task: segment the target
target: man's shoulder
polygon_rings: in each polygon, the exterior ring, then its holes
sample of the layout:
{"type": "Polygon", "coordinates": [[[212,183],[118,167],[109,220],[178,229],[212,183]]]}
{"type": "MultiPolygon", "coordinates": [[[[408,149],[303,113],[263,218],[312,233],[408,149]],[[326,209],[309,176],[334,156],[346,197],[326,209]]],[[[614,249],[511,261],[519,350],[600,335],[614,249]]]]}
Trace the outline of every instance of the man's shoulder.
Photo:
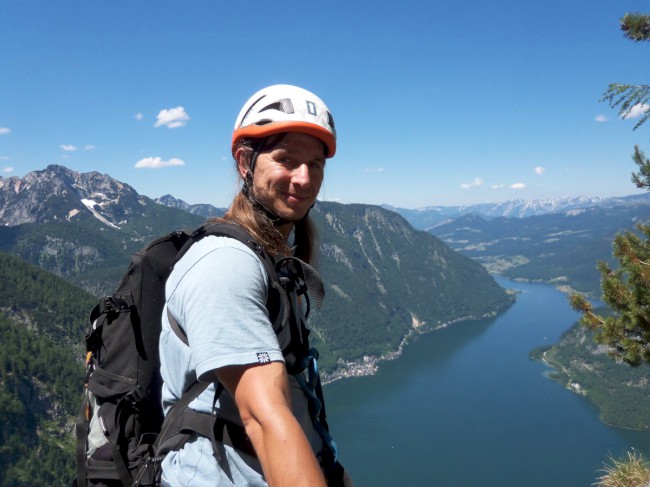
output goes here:
{"type": "Polygon", "coordinates": [[[202,261],[206,260],[213,264],[216,263],[230,267],[234,265],[242,266],[242,268],[259,267],[263,268],[259,258],[246,244],[235,238],[226,236],[222,236],[208,235],[193,244],[187,252],[175,266],[180,268],[185,267],[191,267],[202,261]]]}

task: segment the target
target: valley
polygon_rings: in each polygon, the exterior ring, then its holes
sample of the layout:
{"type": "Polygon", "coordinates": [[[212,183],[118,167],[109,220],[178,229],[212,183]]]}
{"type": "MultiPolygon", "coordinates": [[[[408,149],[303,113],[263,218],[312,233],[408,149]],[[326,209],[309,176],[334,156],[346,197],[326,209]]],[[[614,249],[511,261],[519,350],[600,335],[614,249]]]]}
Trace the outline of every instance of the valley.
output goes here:
{"type": "MultiPolygon", "coordinates": [[[[423,332],[446,329],[450,324],[462,328],[500,314],[514,303],[514,295],[498,285],[490,274],[499,274],[512,279],[544,282],[565,290],[577,289],[597,296],[599,278],[594,262],[610,258],[612,236],[650,218],[650,206],[645,198],[630,199],[566,202],[559,213],[543,212],[562,205],[534,205],[537,214],[515,218],[497,214],[496,205],[489,215],[468,213],[452,218],[452,209],[434,224],[431,217],[410,221],[414,214],[400,210],[403,215],[378,206],[318,202],[311,213],[320,234],[321,259],[320,267],[327,295],[323,308],[311,316],[312,340],[321,352],[321,365],[326,381],[375,374],[382,361],[396,358],[423,332]],[[414,225],[433,224],[419,230],[414,225]]],[[[70,463],[61,462],[51,444],[41,441],[44,432],[63,431],[60,441],[71,449],[72,424],[83,371],[80,363],[86,317],[94,298],[111,292],[127,266],[129,255],[157,236],[181,228],[194,228],[209,218],[223,214],[223,210],[209,205],[188,205],[170,195],[155,200],[139,194],[128,185],[97,173],[77,173],[62,166],[51,166],[21,178],[0,178],[0,256],[9,260],[3,278],[11,286],[4,289],[0,313],[5,335],[41,347],[35,357],[62,355],[55,360],[67,368],[64,381],[51,386],[40,363],[6,345],[1,351],[0,362],[4,364],[0,406],[4,426],[0,438],[16,452],[16,434],[29,438],[28,445],[52,456],[53,471],[70,468],[70,463]],[[31,293],[22,292],[35,286],[66,290],[58,299],[68,315],[52,315],[52,307],[36,307],[31,293]],[[47,398],[48,408],[34,398],[47,398]]],[[[558,371],[553,378],[593,400],[603,411],[603,422],[633,428],[646,428],[644,408],[622,414],[620,410],[610,410],[604,377],[593,373],[603,368],[595,360],[607,360],[606,354],[590,346],[588,338],[575,339],[578,328],[541,352],[558,371]]],[[[619,385],[633,405],[647,402],[647,372],[638,369],[639,375],[619,385]]],[[[26,453],[7,455],[0,450],[0,463],[8,467],[3,481],[26,473],[26,453]]],[[[424,218],[427,211],[418,211],[417,218],[424,218]]]]}

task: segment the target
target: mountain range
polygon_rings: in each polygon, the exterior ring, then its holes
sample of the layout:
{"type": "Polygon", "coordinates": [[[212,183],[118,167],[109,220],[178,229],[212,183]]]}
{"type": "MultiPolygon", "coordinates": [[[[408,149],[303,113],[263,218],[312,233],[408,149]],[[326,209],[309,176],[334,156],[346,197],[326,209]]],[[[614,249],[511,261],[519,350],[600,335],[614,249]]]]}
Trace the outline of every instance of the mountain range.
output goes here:
{"type": "Polygon", "coordinates": [[[459,217],[472,214],[480,216],[484,219],[489,220],[500,217],[515,218],[524,218],[554,213],[560,213],[573,210],[591,207],[609,208],[616,206],[629,206],[650,205],[650,194],[644,193],[643,194],[620,197],[611,197],[607,198],[582,196],[533,200],[526,200],[516,199],[503,202],[456,206],[432,206],[415,209],[408,209],[393,207],[389,205],[382,205],[382,207],[398,213],[405,217],[415,228],[428,230],[439,224],[448,222],[459,217]]]}
{"type": "Polygon", "coordinates": [[[523,218],[512,218],[500,217],[489,220],[477,214],[468,214],[429,228],[428,232],[439,237],[452,248],[483,264],[491,272],[509,277],[549,283],[560,286],[565,285],[580,291],[599,294],[600,275],[595,266],[600,260],[612,263],[612,241],[617,233],[635,230],[637,224],[650,221],[650,206],[644,200],[637,204],[631,204],[629,199],[625,204],[587,207],[523,218]]]}
{"type": "MultiPolygon", "coordinates": [[[[52,164],[44,170],[31,172],[23,178],[0,178],[0,251],[10,253],[74,282],[95,295],[110,293],[124,269],[130,254],[157,236],[181,228],[193,228],[206,221],[204,215],[219,215],[224,211],[205,205],[190,206],[170,196],[160,198],[161,204],[138,193],[128,185],[96,172],[80,173],[52,164]]],[[[361,308],[373,322],[403,321],[405,327],[399,335],[404,335],[414,322],[438,323],[463,316],[478,315],[491,311],[499,301],[508,301],[505,295],[480,265],[453,252],[437,238],[415,230],[399,215],[375,206],[319,202],[311,213],[321,234],[322,268],[333,301],[343,300],[336,309],[355,316],[361,308]],[[487,289],[491,297],[484,303],[475,296],[482,296],[481,289],[487,289]],[[462,289],[476,290],[474,298],[468,300],[462,289]],[[451,301],[458,304],[440,306],[451,301]],[[358,296],[357,301],[345,297],[358,296]]],[[[391,347],[383,337],[377,344],[387,352],[391,347]]],[[[358,323],[349,323],[340,333],[359,327],[358,323]]],[[[340,326],[341,320],[336,320],[327,326],[340,326]]]]}

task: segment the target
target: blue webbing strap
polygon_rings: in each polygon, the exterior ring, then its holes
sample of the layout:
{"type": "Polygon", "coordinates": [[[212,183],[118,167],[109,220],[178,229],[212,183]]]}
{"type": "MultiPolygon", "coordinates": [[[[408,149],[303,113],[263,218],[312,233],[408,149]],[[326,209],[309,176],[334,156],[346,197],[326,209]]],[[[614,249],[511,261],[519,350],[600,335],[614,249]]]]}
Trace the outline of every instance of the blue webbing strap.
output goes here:
{"type": "Polygon", "coordinates": [[[309,411],[313,426],[321,438],[325,445],[331,452],[333,456],[333,460],[332,464],[336,464],[338,457],[338,450],[335,442],[322,422],[320,417],[323,407],[322,397],[316,392],[320,390],[320,379],[317,361],[319,354],[315,348],[311,348],[308,352],[307,356],[303,358],[304,367],[308,375],[306,380],[302,372],[294,375],[301,388],[305,394],[308,400],[309,411]]]}

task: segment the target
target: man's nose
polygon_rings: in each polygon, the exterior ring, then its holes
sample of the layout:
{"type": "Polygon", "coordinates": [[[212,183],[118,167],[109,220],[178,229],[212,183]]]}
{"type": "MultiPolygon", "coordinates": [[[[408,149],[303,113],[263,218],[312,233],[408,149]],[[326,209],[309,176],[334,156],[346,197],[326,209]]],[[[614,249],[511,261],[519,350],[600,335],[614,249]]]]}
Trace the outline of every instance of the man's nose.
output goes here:
{"type": "Polygon", "coordinates": [[[310,184],[311,180],[308,164],[304,163],[299,165],[293,170],[292,177],[292,182],[301,186],[307,186],[310,184]]]}

